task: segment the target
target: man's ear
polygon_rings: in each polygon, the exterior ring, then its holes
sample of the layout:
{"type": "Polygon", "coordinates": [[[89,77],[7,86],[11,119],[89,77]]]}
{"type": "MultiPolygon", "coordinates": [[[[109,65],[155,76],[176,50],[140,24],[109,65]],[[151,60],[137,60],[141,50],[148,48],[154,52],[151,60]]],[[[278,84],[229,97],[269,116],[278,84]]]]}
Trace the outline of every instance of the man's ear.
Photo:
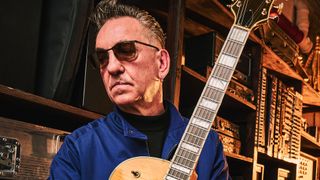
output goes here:
{"type": "Polygon", "coordinates": [[[167,50],[166,49],[162,49],[160,50],[159,71],[159,77],[162,81],[164,79],[169,72],[170,66],[170,56],[167,50]]]}

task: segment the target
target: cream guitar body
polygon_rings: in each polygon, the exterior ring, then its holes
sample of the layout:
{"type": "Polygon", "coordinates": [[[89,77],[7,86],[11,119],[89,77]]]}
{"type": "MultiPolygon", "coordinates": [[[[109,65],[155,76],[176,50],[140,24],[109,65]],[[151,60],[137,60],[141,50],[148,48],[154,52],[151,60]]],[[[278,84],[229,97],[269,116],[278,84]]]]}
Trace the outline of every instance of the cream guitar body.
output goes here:
{"type": "MultiPolygon", "coordinates": [[[[158,158],[145,156],[139,156],[141,157],[137,157],[131,158],[123,162],[117,166],[117,167],[112,173],[109,178],[111,180],[164,180],[170,166],[170,161],[158,158]]],[[[191,177],[192,180],[196,180],[197,175],[194,173],[191,177]]]]}

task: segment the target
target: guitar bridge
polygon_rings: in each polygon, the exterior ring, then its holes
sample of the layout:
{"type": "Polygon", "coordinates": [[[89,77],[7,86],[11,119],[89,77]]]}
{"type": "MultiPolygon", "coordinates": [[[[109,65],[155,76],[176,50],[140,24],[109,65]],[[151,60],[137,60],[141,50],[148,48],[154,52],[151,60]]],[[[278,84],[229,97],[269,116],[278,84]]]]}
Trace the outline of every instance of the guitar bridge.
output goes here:
{"type": "Polygon", "coordinates": [[[0,136],[0,178],[13,178],[17,173],[20,166],[20,144],[17,139],[5,137],[0,136]]]}

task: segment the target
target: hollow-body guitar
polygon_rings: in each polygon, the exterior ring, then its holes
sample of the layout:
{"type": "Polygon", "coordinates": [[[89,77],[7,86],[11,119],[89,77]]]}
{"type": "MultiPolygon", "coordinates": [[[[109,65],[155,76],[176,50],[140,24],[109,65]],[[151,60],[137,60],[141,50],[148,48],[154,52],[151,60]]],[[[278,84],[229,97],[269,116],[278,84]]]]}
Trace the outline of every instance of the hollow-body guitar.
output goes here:
{"type": "Polygon", "coordinates": [[[193,172],[207,137],[222,101],[228,85],[231,79],[243,49],[251,31],[255,27],[268,19],[273,0],[236,0],[231,6],[231,11],[233,12],[235,19],[216,62],[199,99],[192,115],[175,153],[171,161],[161,159],[152,157],[137,157],[131,158],[119,164],[109,177],[112,180],[130,180],[134,179],[153,180],[186,180],[194,178],[193,172]]]}

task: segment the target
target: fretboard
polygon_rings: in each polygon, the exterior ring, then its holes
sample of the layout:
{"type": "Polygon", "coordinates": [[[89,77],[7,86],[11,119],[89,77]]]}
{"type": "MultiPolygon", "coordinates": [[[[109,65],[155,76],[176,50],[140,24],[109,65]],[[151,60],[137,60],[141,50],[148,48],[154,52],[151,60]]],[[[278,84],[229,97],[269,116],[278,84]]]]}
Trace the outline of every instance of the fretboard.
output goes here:
{"type": "Polygon", "coordinates": [[[170,168],[165,179],[169,180],[190,179],[192,172],[195,167],[205,142],[222,101],[228,85],[231,79],[241,54],[249,35],[250,30],[237,25],[233,25],[225,41],[221,51],[210,75],[200,97],[180,142],[176,151],[171,161],[170,168]]]}

